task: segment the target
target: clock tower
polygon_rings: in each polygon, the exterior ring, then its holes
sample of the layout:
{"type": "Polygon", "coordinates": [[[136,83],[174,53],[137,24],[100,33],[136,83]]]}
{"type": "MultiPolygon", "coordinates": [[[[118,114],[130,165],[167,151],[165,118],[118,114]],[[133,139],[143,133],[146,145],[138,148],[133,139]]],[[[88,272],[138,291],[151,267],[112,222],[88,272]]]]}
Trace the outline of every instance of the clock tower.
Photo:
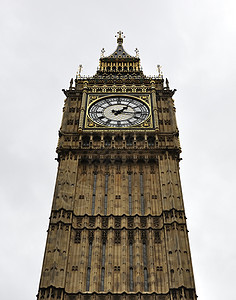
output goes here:
{"type": "Polygon", "coordinates": [[[58,171],[49,225],[42,271],[37,299],[84,300],[90,299],[105,300],[151,299],[160,300],[197,300],[196,296],[183,200],[179,173],[180,149],[173,97],[175,90],[170,90],[168,80],[164,81],[159,68],[159,76],[149,77],[144,75],[140,64],[140,60],[137,49],[135,57],[130,55],[123,49],[123,33],[118,31],[116,51],[106,57],[103,50],[96,75],[89,77],[81,77],[80,71],[75,80],[71,80],[69,89],[63,90],[66,96],[57,150],[58,158],[58,171]]]}

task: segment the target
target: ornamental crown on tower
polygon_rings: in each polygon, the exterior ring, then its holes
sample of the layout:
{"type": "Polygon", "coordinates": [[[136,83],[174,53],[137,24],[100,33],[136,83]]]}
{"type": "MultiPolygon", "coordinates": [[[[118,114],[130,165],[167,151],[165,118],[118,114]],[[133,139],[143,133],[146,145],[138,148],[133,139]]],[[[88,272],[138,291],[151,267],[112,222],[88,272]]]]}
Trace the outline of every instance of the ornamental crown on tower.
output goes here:
{"type": "MultiPolygon", "coordinates": [[[[139,50],[135,47],[135,55],[131,55],[124,49],[123,42],[125,37],[122,31],[118,31],[115,36],[117,39],[117,46],[115,50],[109,55],[105,55],[105,49],[103,48],[101,49],[101,53],[99,61],[99,66],[95,75],[91,77],[97,80],[98,79],[103,80],[107,79],[108,80],[115,79],[120,80],[120,79],[124,80],[129,79],[137,80],[156,79],[163,80],[163,75],[160,70],[161,66],[158,64],[158,75],[148,76],[144,75],[141,65],[139,54],[139,50]]],[[[76,80],[80,80],[84,78],[81,75],[81,71],[82,69],[80,65],[77,73],[76,80]]],[[[88,76],[87,78],[92,78],[88,76]]]]}
{"type": "MultiPolygon", "coordinates": [[[[110,55],[106,57],[110,58],[131,58],[135,56],[130,55],[124,50],[123,45],[123,41],[125,37],[122,31],[118,31],[116,36],[115,34],[115,36],[117,39],[117,45],[118,43],[116,50],[110,55]]],[[[104,57],[105,49],[104,51],[104,47],[101,51],[102,55],[102,57],[104,57]]]]}
{"type": "Polygon", "coordinates": [[[106,75],[118,76],[116,75],[123,76],[127,76],[125,75],[134,76],[144,76],[142,71],[141,68],[140,63],[139,52],[137,48],[135,50],[136,55],[134,56],[131,55],[127,53],[123,46],[123,41],[125,37],[122,31],[118,31],[116,36],[117,40],[117,46],[115,50],[111,55],[105,56],[105,52],[104,48],[102,48],[101,53],[98,72],[97,71],[97,75],[108,76],[106,75]]]}

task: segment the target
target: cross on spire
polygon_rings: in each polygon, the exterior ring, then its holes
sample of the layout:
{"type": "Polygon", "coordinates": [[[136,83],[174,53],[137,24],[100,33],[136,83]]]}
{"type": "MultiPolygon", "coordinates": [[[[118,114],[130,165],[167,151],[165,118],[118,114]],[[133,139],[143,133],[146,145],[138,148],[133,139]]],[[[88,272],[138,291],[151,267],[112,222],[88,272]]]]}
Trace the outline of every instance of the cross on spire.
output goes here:
{"type": "Polygon", "coordinates": [[[123,43],[123,39],[126,37],[124,36],[122,31],[118,31],[117,34],[119,34],[114,37],[117,37],[117,42],[118,44],[122,44],[123,43]]]}

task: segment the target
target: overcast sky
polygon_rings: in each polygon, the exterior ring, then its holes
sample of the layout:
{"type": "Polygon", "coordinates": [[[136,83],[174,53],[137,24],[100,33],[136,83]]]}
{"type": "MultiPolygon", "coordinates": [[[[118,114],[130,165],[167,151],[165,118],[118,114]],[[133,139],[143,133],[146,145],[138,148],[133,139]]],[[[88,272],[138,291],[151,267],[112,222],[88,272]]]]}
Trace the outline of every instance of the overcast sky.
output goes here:
{"type": "Polygon", "coordinates": [[[101,49],[105,48],[107,56],[116,48],[115,33],[121,29],[126,37],[124,44],[126,51],[133,55],[136,46],[139,50],[143,70],[146,75],[157,75],[156,65],[161,64],[164,77],[168,77],[172,89],[176,88],[175,100],[182,150],[181,174],[197,293],[200,300],[212,300],[235,299],[236,242],[235,225],[236,204],[235,193],[236,180],[235,171],[236,144],[235,140],[236,48],[236,5],[234,0],[165,0],[135,0],[104,1],[56,0],[39,1],[21,0],[2,0],[0,10],[0,29],[1,45],[0,49],[1,105],[0,132],[1,136],[0,179],[1,212],[0,283],[0,298],[6,300],[34,300],[38,289],[47,230],[57,168],[57,163],[54,159],[63,107],[64,96],[60,89],[68,88],[70,79],[75,76],[79,64],[83,64],[83,75],[92,75],[96,72],[101,49]]]}

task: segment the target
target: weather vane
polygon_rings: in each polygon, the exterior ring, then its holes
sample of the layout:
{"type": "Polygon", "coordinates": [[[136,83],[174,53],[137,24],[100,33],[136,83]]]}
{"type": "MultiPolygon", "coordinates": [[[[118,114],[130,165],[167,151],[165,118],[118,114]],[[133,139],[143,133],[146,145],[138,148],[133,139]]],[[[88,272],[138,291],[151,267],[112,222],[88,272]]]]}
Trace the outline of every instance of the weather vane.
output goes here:
{"type": "Polygon", "coordinates": [[[78,70],[76,76],[77,78],[81,78],[81,74],[83,66],[82,65],[81,63],[78,68],[78,70]]]}
{"type": "Polygon", "coordinates": [[[137,59],[139,56],[139,51],[137,48],[135,50],[136,54],[137,59]]]}
{"type": "Polygon", "coordinates": [[[101,57],[103,58],[104,57],[105,49],[103,47],[101,50],[101,57]]]}
{"type": "Polygon", "coordinates": [[[158,78],[162,79],[163,78],[163,74],[161,70],[162,66],[161,65],[157,65],[158,74],[158,78]]]}

